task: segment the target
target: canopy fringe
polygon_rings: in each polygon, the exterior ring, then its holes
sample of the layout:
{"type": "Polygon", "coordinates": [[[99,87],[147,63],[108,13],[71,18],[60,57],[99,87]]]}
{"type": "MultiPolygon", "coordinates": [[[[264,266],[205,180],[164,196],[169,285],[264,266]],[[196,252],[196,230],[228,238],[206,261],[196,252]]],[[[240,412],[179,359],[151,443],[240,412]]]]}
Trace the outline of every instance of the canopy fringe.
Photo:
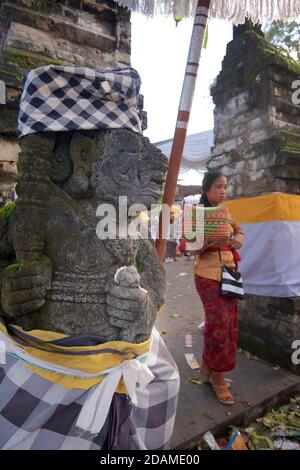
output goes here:
{"type": "MultiPolygon", "coordinates": [[[[229,19],[235,24],[244,23],[247,15],[254,23],[261,22],[272,21],[278,19],[286,21],[290,20],[294,20],[300,17],[300,0],[213,0],[210,9],[210,18],[229,19]]],[[[117,3],[130,9],[141,13],[147,16],[152,16],[158,13],[165,14],[173,14],[186,17],[191,16],[194,12],[198,0],[115,0],[117,3]]]]}

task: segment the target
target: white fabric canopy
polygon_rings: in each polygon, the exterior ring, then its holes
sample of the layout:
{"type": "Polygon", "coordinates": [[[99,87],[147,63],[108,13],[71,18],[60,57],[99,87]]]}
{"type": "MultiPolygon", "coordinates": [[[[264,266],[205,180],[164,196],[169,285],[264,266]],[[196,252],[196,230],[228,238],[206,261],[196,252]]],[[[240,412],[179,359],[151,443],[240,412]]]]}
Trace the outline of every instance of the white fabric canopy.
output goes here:
{"type": "MultiPolygon", "coordinates": [[[[206,172],[206,164],[211,156],[211,148],[213,145],[214,134],[212,129],[187,136],[180,168],[179,178],[178,183],[184,185],[200,185],[202,182],[204,172],[206,172]]],[[[172,146],[172,139],[159,142],[155,144],[169,159],[172,146]]]]}
{"type": "MultiPolygon", "coordinates": [[[[246,15],[254,22],[272,21],[277,19],[288,20],[296,19],[300,14],[300,0],[212,0],[209,13],[209,18],[213,18],[228,19],[234,24],[244,23],[246,15]]],[[[197,0],[114,0],[119,4],[149,16],[162,13],[169,14],[173,14],[177,17],[185,16],[189,16],[194,13],[197,5],[197,0]]]]}
{"type": "Polygon", "coordinates": [[[239,251],[242,259],[239,264],[239,268],[243,276],[245,292],[249,294],[279,297],[293,297],[300,296],[300,277],[299,273],[300,257],[299,242],[300,244],[300,222],[296,221],[274,221],[250,224],[241,224],[245,234],[245,241],[243,246],[239,251]]]}

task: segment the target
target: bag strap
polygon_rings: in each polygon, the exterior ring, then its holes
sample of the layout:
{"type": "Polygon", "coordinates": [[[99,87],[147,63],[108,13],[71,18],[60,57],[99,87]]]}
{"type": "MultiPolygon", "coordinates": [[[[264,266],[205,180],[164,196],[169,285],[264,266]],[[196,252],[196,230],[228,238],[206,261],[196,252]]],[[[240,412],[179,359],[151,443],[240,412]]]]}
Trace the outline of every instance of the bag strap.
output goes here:
{"type": "Polygon", "coordinates": [[[223,262],[221,257],[219,248],[217,248],[219,257],[219,260],[222,268],[224,265],[226,264],[223,262]]]}

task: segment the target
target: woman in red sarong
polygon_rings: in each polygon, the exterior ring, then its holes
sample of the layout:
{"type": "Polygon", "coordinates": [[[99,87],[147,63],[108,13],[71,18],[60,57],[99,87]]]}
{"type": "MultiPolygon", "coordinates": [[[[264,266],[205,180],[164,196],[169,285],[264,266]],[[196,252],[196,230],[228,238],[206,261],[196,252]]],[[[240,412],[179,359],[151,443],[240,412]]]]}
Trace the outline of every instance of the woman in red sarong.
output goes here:
{"type": "MultiPolygon", "coordinates": [[[[221,259],[226,266],[237,269],[237,263],[240,259],[237,249],[241,248],[244,238],[244,234],[238,224],[233,221],[232,226],[232,233],[227,245],[218,247],[218,242],[205,243],[201,250],[192,252],[196,257],[194,269],[196,287],[204,307],[205,313],[204,344],[202,359],[200,370],[203,379],[211,383],[219,401],[227,405],[234,404],[233,397],[229,390],[229,384],[225,381],[223,373],[233,370],[236,364],[238,329],[237,308],[237,298],[220,295],[221,267],[218,251],[219,247],[221,259]]],[[[213,207],[223,203],[227,190],[227,179],[220,171],[208,171],[204,176],[202,187],[203,191],[200,202],[205,207],[213,207]]]]}

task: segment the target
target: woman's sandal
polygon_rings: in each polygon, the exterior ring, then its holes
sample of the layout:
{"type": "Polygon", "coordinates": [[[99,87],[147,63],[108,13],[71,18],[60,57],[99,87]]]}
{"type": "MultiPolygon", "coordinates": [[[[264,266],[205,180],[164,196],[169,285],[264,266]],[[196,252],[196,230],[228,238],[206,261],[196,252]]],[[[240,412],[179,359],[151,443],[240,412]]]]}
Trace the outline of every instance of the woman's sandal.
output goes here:
{"type": "Polygon", "coordinates": [[[228,389],[229,389],[229,387],[228,383],[220,384],[216,384],[211,380],[210,379],[210,383],[217,397],[218,401],[219,401],[223,404],[228,405],[232,405],[235,403],[232,395],[228,389]]]}
{"type": "Polygon", "coordinates": [[[201,382],[204,383],[210,383],[210,378],[209,374],[202,372],[199,368],[199,373],[201,382]]]}
{"type": "Polygon", "coordinates": [[[202,371],[200,366],[200,368],[198,370],[200,376],[200,380],[204,383],[210,383],[210,374],[207,372],[202,371]]]}
{"type": "MultiPolygon", "coordinates": [[[[207,383],[211,384],[211,377],[209,373],[202,371],[199,367],[198,373],[199,371],[200,379],[203,383],[207,383]]],[[[224,379],[229,389],[230,387],[230,382],[226,378],[224,379]]]]}

